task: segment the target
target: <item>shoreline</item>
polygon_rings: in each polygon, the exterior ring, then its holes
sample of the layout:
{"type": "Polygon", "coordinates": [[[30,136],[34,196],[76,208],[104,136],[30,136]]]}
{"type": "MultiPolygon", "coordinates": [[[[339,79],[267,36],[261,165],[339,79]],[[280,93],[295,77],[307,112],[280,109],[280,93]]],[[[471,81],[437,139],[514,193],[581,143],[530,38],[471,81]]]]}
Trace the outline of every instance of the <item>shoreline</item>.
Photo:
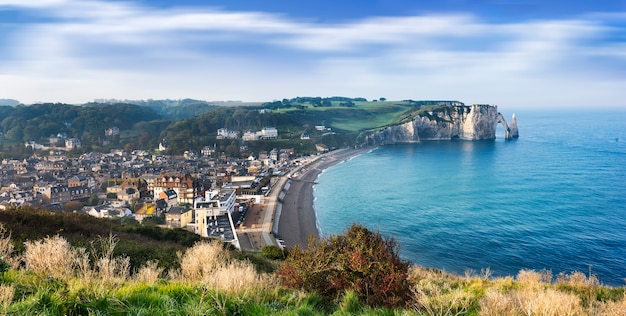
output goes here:
{"type": "Polygon", "coordinates": [[[307,171],[301,176],[287,180],[285,188],[281,191],[283,195],[280,205],[281,210],[279,217],[277,234],[283,239],[287,248],[292,248],[298,245],[301,247],[306,247],[310,237],[319,238],[320,236],[316,214],[313,205],[313,186],[318,177],[324,170],[337,164],[363,154],[370,152],[374,147],[367,147],[359,149],[341,149],[322,155],[313,161],[303,166],[307,171]]]}

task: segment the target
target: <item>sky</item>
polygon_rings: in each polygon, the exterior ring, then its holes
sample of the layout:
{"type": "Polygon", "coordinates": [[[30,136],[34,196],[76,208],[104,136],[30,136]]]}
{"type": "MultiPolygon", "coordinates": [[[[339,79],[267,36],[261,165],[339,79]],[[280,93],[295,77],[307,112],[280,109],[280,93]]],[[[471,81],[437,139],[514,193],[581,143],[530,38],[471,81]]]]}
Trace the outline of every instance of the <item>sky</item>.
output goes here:
{"type": "Polygon", "coordinates": [[[470,1],[462,0],[371,0],[349,1],[326,0],[308,1],[278,0],[177,1],[45,0],[0,0],[0,98],[16,99],[25,104],[44,102],[84,103],[100,99],[176,99],[189,98],[213,101],[263,102],[300,96],[385,98],[389,100],[457,100],[470,104],[477,103],[516,108],[626,107],[626,0],[605,1],[499,0],[470,1]]]}

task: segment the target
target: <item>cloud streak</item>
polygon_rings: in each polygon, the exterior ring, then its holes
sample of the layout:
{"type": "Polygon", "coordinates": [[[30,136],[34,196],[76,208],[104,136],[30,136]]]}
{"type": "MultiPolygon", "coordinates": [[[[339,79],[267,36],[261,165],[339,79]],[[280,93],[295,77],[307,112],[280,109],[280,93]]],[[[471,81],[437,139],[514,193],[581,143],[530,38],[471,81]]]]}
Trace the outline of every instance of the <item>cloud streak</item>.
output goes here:
{"type": "Polygon", "coordinates": [[[97,98],[168,98],[237,99],[260,101],[299,95],[337,95],[421,99],[428,98],[457,99],[467,102],[510,104],[514,106],[538,105],[550,99],[550,105],[587,105],[607,96],[604,105],[620,106],[617,100],[608,100],[626,90],[626,79],[621,71],[626,68],[625,39],[616,34],[625,34],[626,14],[591,14],[564,20],[521,21],[504,23],[487,22],[469,13],[395,17],[372,17],[340,23],[326,24],[295,20],[283,15],[259,12],[229,12],[213,8],[157,9],[139,3],[65,0],[31,1],[0,0],[0,10],[27,12],[39,18],[30,23],[0,24],[10,34],[2,45],[10,48],[0,55],[0,86],[9,87],[0,97],[17,98],[26,103],[41,101],[84,102],[97,98]],[[597,95],[584,90],[585,85],[596,89],[597,95]]]}

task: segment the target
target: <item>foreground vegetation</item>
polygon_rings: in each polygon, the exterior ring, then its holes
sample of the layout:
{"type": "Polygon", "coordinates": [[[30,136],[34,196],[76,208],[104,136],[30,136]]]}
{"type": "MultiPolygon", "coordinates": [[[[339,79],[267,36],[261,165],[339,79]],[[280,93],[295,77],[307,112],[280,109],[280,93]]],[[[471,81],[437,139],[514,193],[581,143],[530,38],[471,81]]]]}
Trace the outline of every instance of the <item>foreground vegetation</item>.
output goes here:
{"type": "Polygon", "coordinates": [[[115,255],[121,238],[113,235],[100,236],[90,243],[91,249],[73,245],[58,234],[36,239],[27,239],[18,246],[8,223],[3,223],[0,238],[0,314],[15,315],[329,315],[626,315],[625,289],[602,286],[595,277],[577,273],[553,276],[549,271],[520,271],[516,277],[491,278],[487,269],[479,275],[468,273],[464,276],[451,275],[437,270],[410,265],[399,258],[395,242],[356,224],[343,234],[312,242],[306,249],[292,249],[284,259],[282,251],[271,247],[265,248],[261,254],[244,254],[229,249],[217,241],[202,240],[180,250],[175,255],[176,267],[165,268],[156,260],[149,260],[132,269],[129,256],[123,254],[115,255]],[[262,255],[279,260],[262,259],[262,255]]]}

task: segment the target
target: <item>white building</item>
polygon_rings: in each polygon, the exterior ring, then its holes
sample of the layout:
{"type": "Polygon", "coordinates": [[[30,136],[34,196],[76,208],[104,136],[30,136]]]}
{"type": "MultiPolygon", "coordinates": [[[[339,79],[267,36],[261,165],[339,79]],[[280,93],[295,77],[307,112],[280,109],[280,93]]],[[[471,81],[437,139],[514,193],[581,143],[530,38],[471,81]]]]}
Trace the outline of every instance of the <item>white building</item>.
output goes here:
{"type": "Polygon", "coordinates": [[[247,131],[243,134],[242,139],[242,140],[247,141],[254,141],[259,140],[260,134],[260,133],[252,131],[247,131]]]}
{"type": "Polygon", "coordinates": [[[203,237],[212,237],[219,238],[224,241],[232,243],[236,248],[240,249],[238,238],[235,229],[232,215],[236,201],[236,197],[235,190],[229,189],[224,189],[217,191],[207,191],[204,197],[199,197],[194,200],[194,213],[195,223],[194,232],[203,237]]]}
{"type": "Polygon", "coordinates": [[[264,127],[261,131],[261,135],[263,139],[274,139],[278,138],[278,132],[276,128],[272,127],[264,127]]]}
{"type": "Polygon", "coordinates": [[[81,146],[81,142],[79,139],[75,138],[65,139],[65,146],[67,149],[71,149],[80,148],[81,146]]]}
{"type": "Polygon", "coordinates": [[[217,139],[237,139],[239,136],[239,131],[237,131],[229,130],[225,128],[219,128],[217,132],[217,139]]]}

